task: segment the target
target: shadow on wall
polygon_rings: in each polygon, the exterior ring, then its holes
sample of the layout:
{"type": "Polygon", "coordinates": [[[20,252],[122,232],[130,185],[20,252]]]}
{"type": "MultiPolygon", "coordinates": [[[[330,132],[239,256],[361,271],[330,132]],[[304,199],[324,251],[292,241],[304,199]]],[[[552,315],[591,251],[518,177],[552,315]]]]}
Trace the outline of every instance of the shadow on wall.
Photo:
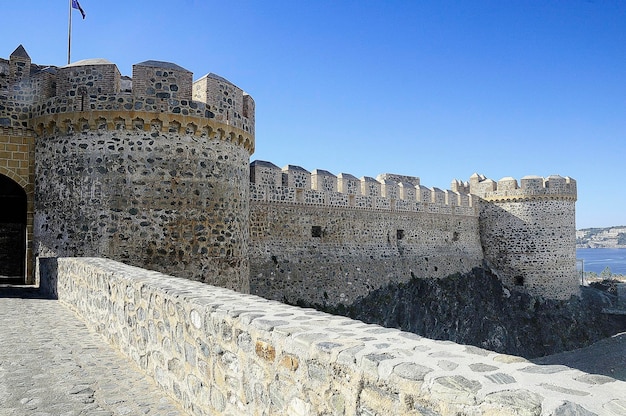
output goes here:
{"type": "Polygon", "coordinates": [[[525,279],[526,271],[522,269],[521,257],[532,255],[536,250],[536,246],[530,235],[528,222],[493,204],[483,204],[480,215],[480,238],[486,265],[495,273],[505,286],[512,287],[523,290],[529,279],[525,279]]]}
{"type": "Polygon", "coordinates": [[[58,258],[54,257],[41,257],[37,259],[38,272],[40,279],[39,291],[42,297],[52,299],[58,299],[58,293],[57,289],[58,281],[58,258]]]}
{"type": "Polygon", "coordinates": [[[553,199],[537,200],[509,201],[482,204],[480,215],[480,235],[484,256],[488,265],[507,287],[528,291],[532,294],[555,299],[568,300],[572,295],[580,296],[577,277],[575,275],[575,229],[572,201],[553,199]]]}

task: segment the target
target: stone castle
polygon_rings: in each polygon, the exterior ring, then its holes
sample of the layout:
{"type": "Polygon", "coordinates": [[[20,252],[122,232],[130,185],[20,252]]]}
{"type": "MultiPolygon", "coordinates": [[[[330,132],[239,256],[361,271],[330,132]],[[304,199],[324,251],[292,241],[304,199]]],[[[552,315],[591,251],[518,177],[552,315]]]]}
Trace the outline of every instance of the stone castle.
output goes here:
{"type": "Polygon", "coordinates": [[[347,415],[570,414],[623,414],[623,382],[561,366],[535,366],[524,359],[447,341],[443,342],[275,301],[347,304],[381,286],[417,278],[439,278],[486,265],[507,285],[549,298],[565,299],[580,292],[575,265],[575,219],[576,181],[558,176],[492,180],[474,174],[467,182],[453,181],[450,191],[424,187],[417,177],[389,174],[363,178],[288,165],[282,169],[266,161],[248,162],[254,150],[254,99],[226,79],[211,73],[194,82],[192,73],[170,62],[148,61],[134,65],[132,78],[122,76],[115,65],[99,58],[60,67],[36,66],[20,45],[0,67],[0,275],[39,285],[41,290],[72,309],[88,325],[148,375],[190,415],[229,414],[347,415]]]}
{"type": "Polygon", "coordinates": [[[193,82],[193,73],[171,62],[147,61],[133,65],[132,78],[122,76],[114,63],[101,59],[87,60],[60,67],[35,65],[21,45],[5,60],[0,58],[0,200],[3,207],[0,216],[0,276],[20,276],[34,284],[36,259],[50,257],[101,257],[276,300],[331,304],[348,304],[385,284],[423,277],[436,278],[464,272],[485,264],[507,285],[549,298],[566,299],[579,293],[575,254],[575,221],[576,181],[562,176],[491,179],[475,174],[466,182],[454,180],[450,190],[425,187],[417,177],[388,174],[363,178],[288,165],[282,169],[267,161],[249,161],[255,147],[255,103],[251,96],[224,78],[210,73],[193,82]]]}

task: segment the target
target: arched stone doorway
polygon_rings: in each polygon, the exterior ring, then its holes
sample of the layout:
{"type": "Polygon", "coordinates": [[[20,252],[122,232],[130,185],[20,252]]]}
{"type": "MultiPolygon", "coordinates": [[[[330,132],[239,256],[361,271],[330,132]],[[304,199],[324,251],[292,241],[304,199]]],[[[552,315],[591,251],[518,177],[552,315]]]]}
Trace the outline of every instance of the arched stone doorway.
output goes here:
{"type": "Polygon", "coordinates": [[[26,249],[27,227],[27,197],[26,193],[19,184],[6,176],[0,174],[0,283],[11,283],[20,284],[25,282],[26,275],[26,249]]]}

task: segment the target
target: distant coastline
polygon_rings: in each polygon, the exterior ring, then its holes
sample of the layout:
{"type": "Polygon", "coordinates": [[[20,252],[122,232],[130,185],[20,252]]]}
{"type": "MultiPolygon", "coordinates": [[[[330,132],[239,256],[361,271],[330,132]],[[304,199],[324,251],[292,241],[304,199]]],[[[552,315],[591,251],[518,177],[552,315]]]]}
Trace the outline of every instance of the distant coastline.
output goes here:
{"type": "Polygon", "coordinates": [[[615,227],[595,228],[591,228],[581,229],[576,231],[576,249],[593,248],[603,248],[622,249],[626,248],[626,226],[613,226],[615,227]]]}

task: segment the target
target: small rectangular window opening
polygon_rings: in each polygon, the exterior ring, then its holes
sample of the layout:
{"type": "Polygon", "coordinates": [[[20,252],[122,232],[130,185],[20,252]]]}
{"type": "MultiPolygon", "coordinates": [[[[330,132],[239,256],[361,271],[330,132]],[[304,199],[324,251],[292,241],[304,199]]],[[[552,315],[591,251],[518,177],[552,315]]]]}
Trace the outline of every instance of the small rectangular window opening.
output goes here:
{"type": "Polygon", "coordinates": [[[398,229],[397,232],[397,240],[402,240],[404,237],[404,230],[400,229],[398,229]]]}
{"type": "Polygon", "coordinates": [[[322,227],[320,226],[312,226],[311,231],[311,235],[312,237],[321,238],[322,236],[322,227]]]}

